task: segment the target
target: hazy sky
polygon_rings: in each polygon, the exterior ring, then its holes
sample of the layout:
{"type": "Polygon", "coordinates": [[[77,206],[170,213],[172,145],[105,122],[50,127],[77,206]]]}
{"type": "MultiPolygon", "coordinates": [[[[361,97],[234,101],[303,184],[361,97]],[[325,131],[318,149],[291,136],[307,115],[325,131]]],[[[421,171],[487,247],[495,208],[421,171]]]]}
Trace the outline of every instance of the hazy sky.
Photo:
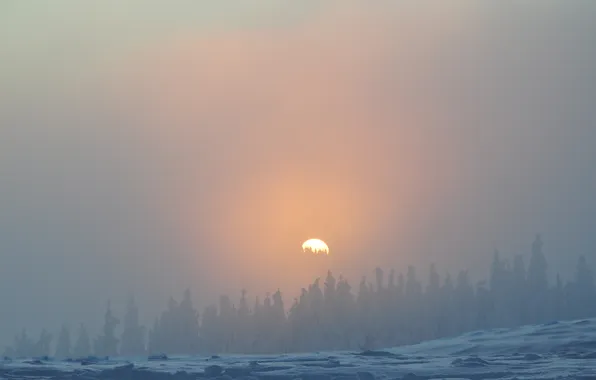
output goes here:
{"type": "Polygon", "coordinates": [[[596,106],[596,2],[590,1],[326,1],[121,1],[5,1],[0,2],[0,331],[0,344],[24,326],[36,334],[42,326],[56,332],[61,323],[87,322],[94,331],[100,325],[106,300],[111,298],[117,315],[122,313],[127,295],[136,295],[146,323],[165,307],[168,296],[190,287],[197,303],[204,306],[224,291],[236,297],[244,286],[251,296],[282,288],[288,299],[328,267],[345,274],[355,283],[378,265],[404,270],[408,264],[417,264],[422,279],[432,261],[444,272],[470,267],[475,278],[485,277],[493,248],[505,254],[528,253],[535,233],[542,232],[551,272],[572,276],[578,254],[585,254],[596,268],[596,106]],[[329,258],[302,254],[301,243],[312,236],[324,239],[332,249],[329,258]]]}

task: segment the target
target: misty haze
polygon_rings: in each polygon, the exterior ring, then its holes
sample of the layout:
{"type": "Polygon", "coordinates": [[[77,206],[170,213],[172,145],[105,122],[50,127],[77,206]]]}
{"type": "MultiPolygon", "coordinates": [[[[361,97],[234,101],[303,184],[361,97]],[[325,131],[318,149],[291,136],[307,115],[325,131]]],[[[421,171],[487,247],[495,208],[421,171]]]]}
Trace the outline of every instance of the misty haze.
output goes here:
{"type": "Polygon", "coordinates": [[[477,378],[588,378],[596,375],[596,315],[596,169],[596,2],[540,0],[517,2],[454,0],[449,2],[304,0],[190,1],[127,0],[30,2],[8,0],[0,3],[0,355],[0,378],[148,378],[154,375],[266,380],[267,376],[320,380],[388,378],[392,379],[477,378]]]}

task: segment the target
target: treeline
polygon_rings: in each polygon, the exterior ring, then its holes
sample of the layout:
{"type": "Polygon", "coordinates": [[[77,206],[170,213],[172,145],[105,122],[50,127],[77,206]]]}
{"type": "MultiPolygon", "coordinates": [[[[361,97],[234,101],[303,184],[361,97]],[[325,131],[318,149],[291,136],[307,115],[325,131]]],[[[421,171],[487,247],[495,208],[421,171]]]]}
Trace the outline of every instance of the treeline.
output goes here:
{"type": "Polygon", "coordinates": [[[516,255],[510,263],[495,251],[489,280],[472,285],[466,271],[461,271],[454,280],[448,275],[442,279],[434,265],[430,266],[427,280],[422,284],[414,267],[409,267],[405,275],[390,271],[387,276],[379,267],[375,272],[374,286],[363,276],[356,292],[344,277],[336,278],[330,271],[322,284],[318,279],[303,290],[288,309],[279,290],[262,301],[257,297],[251,306],[243,290],[236,305],[228,296],[220,296],[219,304],[208,307],[199,315],[192,303],[190,291],[186,290],[180,303],[171,297],[167,307],[148,332],[139,322],[139,310],[130,298],[122,325],[124,331],[117,337],[116,330],[121,321],[114,316],[108,302],[102,331],[92,342],[83,324],[79,327],[76,341],[71,342],[70,331],[65,327],[60,331],[54,351],[50,350],[52,336],[44,330],[36,342],[31,341],[25,331],[16,337],[13,346],[7,349],[6,357],[54,356],[59,358],[97,356],[139,356],[151,354],[275,353],[284,352],[360,349],[369,349],[415,343],[420,341],[456,335],[471,330],[539,323],[596,316],[596,292],[593,273],[583,255],[579,258],[574,278],[564,284],[558,275],[554,284],[548,285],[547,262],[543,254],[541,238],[536,236],[527,269],[522,255],[516,255]]]}

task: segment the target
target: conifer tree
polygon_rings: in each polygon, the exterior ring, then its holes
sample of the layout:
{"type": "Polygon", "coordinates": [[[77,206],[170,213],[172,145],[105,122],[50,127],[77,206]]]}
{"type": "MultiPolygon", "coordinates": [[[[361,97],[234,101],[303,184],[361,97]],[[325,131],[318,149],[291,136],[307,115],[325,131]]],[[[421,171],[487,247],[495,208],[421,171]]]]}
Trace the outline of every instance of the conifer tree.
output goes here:
{"type": "Polygon", "coordinates": [[[388,288],[392,290],[394,289],[396,285],[395,282],[395,270],[393,269],[391,269],[388,280],[388,288]]]}
{"type": "Polygon", "coordinates": [[[236,334],[234,348],[236,352],[247,352],[249,348],[250,332],[250,310],[248,305],[247,296],[247,291],[244,289],[242,289],[239,303],[239,307],[237,313],[236,334]]]}
{"type": "MultiPolygon", "coordinates": [[[[429,274],[429,281],[427,291],[430,295],[434,295],[438,294],[440,287],[440,278],[439,274],[438,274],[434,263],[430,265],[429,274]]],[[[431,302],[435,302],[434,298],[433,300],[432,298],[431,302]]]]}
{"type": "Polygon", "coordinates": [[[80,324],[79,331],[77,341],[75,345],[73,354],[78,358],[82,358],[87,357],[91,355],[91,346],[90,339],[84,324],[80,324]]]}
{"type": "Polygon", "coordinates": [[[121,339],[121,348],[120,353],[124,356],[139,356],[145,354],[145,328],[140,325],[138,308],[135,303],[134,297],[130,297],[128,302],[126,314],[124,320],[123,331],[121,339]]]}
{"type": "Polygon", "coordinates": [[[61,328],[54,356],[59,359],[71,358],[71,348],[70,331],[64,324],[61,328]]]}
{"type": "Polygon", "coordinates": [[[548,265],[545,257],[542,251],[543,243],[540,234],[537,234],[532,245],[532,253],[528,270],[528,283],[530,290],[533,294],[541,293],[546,290],[548,286],[547,273],[546,273],[548,265]]]}
{"type": "Polygon", "coordinates": [[[528,270],[527,278],[528,294],[528,313],[529,323],[540,323],[550,320],[548,313],[550,308],[546,307],[548,296],[547,262],[542,250],[543,244],[540,234],[537,234],[532,246],[532,253],[528,270]]]}
{"type": "Polygon", "coordinates": [[[34,344],[28,336],[26,329],[23,329],[19,335],[15,336],[14,341],[14,356],[18,358],[23,358],[30,357],[34,355],[34,344]]]}
{"type": "Polygon", "coordinates": [[[324,294],[325,302],[328,303],[332,302],[333,299],[335,294],[336,288],[336,281],[331,271],[328,271],[324,286],[324,294]]]}
{"type": "Polygon", "coordinates": [[[573,305],[572,310],[574,318],[583,318],[594,315],[596,299],[596,293],[594,281],[594,275],[586,260],[585,256],[581,255],[578,260],[575,276],[575,283],[573,289],[573,295],[572,299],[573,305]]]}
{"type": "Polygon", "coordinates": [[[528,295],[527,284],[527,275],[524,260],[522,255],[518,254],[514,258],[512,289],[510,294],[511,302],[512,326],[519,325],[527,323],[528,318],[527,313],[527,299],[528,295]]]}
{"type": "Polygon", "coordinates": [[[377,292],[379,292],[383,289],[384,285],[384,273],[382,269],[378,267],[375,269],[376,287],[377,292]]]}
{"type": "Polygon", "coordinates": [[[180,324],[181,329],[179,338],[181,345],[182,353],[189,353],[193,354],[197,353],[199,348],[198,341],[200,327],[199,326],[199,312],[194,308],[191,295],[190,289],[186,289],[183,296],[183,299],[179,306],[180,324]]]}
{"type": "Polygon", "coordinates": [[[104,324],[102,334],[98,336],[95,342],[95,353],[100,356],[118,356],[118,345],[119,339],[115,335],[115,329],[120,322],[119,319],[112,315],[111,302],[108,302],[104,318],[104,324]]]}
{"type": "Polygon", "coordinates": [[[149,333],[148,343],[147,348],[149,354],[152,355],[162,354],[165,353],[162,346],[160,336],[160,322],[158,317],[156,317],[152,328],[149,333]]]}
{"type": "Polygon", "coordinates": [[[52,335],[44,329],[40,332],[40,336],[38,340],[34,346],[31,355],[35,357],[48,357],[50,354],[50,347],[52,339],[52,335]]]}
{"type": "MultiPolygon", "coordinates": [[[[540,322],[556,319],[594,317],[596,294],[594,274],[585,257],[579,257],[574,280],[565,283],[558,274],[556,284],[549,288],[546,276],[546,259],[542,252],[542,241],[539,234],[534,241],[528,271],[521,255],[515,255],[511,267],[507,258],[494,252],[489,278],[472,287],[467,271],[460,271],[455,284],[448,274],[442,283],[435,266],[431,264],[427,281],[421,286],[413,266],[408,267],[406,277],[391,270],[386,285],[381,268],[375,268],[376,287],[363,277],[357,292],[353,292],[347,280],[340,275],[338,281],[329,270],[322,289],[319,278],[301,291],[286,316],[286,305],[279,289],[271,296],[267,294],[262,304],[257,296],[253,312],[249,309],[245,289],[241,294],[237,309],[226,295],[220,297],[219,306],[212,305],[205,310],[200,321],[187,288],[181,303],[170,297],[167,308],[155,322],[149,336],[148,351],[153,354],[191,354],[199,352],[212,355],[222,352],[255,354],[294,351],[369,349],[415,343],[428,339],[451,336],[471,330],[540,322]]],[[[124,321],[121,350],[126,356],[144,352],[144,338],[138,320],[138,309],[130,299],[124,321]]],[[[35,345],[23,330],[5,353],[14,357],[43,356],[48,352],[50,336],[44,331],[35,345]]],[[[77,342],[69,355],[70,338],[66,326],[62,328],[56,349],[56,357],[89,356],[89,338],[82,324],[77,342]]],[[[113,336],[118,323],[108,304],[103,329],[96,342],[97,355],[115,355],[118,341],[113,336]]]]}

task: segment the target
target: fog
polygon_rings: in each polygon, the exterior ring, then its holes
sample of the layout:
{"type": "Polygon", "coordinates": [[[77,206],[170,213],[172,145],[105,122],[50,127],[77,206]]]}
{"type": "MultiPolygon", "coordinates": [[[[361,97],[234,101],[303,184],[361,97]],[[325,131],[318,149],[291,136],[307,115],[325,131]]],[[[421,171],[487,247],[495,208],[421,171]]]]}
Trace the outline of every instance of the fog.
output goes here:
{"type": "Polygon", "coordinates": [[[217,6],[201,2],[105,1],[90,4],[71,1],[31,4],[7,1],[0,8],[0,345],[25,326],[35,334],[43,327],[55,332],[63,322],[73,326],[85,321],[93,334],[99,328],[107,299],[120,314],[129,295],[136,295],[144,323],[149,323],[166,305],[167,297],[190,287],[196,304],[206,306],[224,292],[235,298],[244,287],[251,297],[280,289],[290,299],[329,268],[357,283],[363,273],[372,277],[376,265],[403,271],[411,264],[424,268],[435,262],[441,275],[469,267],[472,278],[485,278],[494,248],[506,255],[529,253],[535,233],[542,233],[550,275],[572,276],[580,253],[595,265],[596,163],[596,44],[596,3],[577,1],[486,2],[454,1],[449,4],[339,1],[287,3],[269,1],[219,2],[217,6]],[[326,257],[302,253],[301,243],[312,236],[325,240],[332,253],[326,257]]]}

